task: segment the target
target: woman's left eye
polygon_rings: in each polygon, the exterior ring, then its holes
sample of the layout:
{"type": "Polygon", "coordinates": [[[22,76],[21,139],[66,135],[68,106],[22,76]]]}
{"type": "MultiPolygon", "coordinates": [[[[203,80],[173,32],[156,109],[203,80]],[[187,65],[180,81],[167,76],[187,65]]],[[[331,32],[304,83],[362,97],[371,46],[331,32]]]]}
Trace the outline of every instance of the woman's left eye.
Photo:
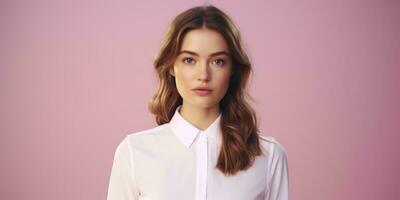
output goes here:
{"type": "Polygon", "coordinates": [[[212,63],[218,65],[223,65],[224,63],[225,62],[221,59],[215,59],[217,60],[213,60],[212,63]]]}
{"type": "Polygon", "coordinates": [[[187,57],[182,60],[182,61],[187,64],[192,64],[194,61],[194,59],[190,57],[187,57]]]}

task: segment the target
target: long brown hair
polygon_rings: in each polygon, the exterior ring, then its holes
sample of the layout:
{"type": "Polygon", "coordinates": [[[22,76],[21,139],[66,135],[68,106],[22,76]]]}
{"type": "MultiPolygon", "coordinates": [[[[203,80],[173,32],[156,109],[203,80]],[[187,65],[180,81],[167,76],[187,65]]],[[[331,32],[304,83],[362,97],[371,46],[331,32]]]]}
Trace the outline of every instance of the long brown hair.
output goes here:
{"type": "Polygon", "coordinates": [[[245,170],[253,164],[256,156],[261,155],[262,152],[260,148],[256,114],[246,99],[250,97],[246,90],[247,83],[251,72],[251,64],[241,44],[241,37],[238,29],[230,18],[221,10],[211,5],[207,6],[200,6],[189,9],[176,16],[170,25],[166,36],[160,50],[155,59],[154,66],[159,78],[159,87],[149,103],[149,109],[155,116],[157,124],[161,125],[170,121],[177,107],[182,104],[182,98],[179,94],[176,87],[175,78],[169,73],[178,54],[185,34],[191,30],[198,29],[205,27],[218,32],[225,38],[231,55],[233,74],[230,80],[228,91],[220,102],[219,106],[222,113],[221,120],[222,143],[216,167],[226,175],[232,175],[241,170],[245,170]]]}

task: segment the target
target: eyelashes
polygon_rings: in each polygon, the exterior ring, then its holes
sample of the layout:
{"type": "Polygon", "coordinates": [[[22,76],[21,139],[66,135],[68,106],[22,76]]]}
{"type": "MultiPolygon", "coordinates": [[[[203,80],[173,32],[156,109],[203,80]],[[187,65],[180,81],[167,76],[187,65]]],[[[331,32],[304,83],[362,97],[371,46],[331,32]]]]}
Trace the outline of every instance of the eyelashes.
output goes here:
{"type": "MultiPolygon", "coordinates": [[[[186,57],[182,59],[182,62],[186,64],[194,64],[195,62],[195,60],[191,57],[186,57]]],[[[212,60],[211,63],[216,65],[221,66],[225,64],[225,61],[222,59],[214,59],[216,60],[212,60]]]]}

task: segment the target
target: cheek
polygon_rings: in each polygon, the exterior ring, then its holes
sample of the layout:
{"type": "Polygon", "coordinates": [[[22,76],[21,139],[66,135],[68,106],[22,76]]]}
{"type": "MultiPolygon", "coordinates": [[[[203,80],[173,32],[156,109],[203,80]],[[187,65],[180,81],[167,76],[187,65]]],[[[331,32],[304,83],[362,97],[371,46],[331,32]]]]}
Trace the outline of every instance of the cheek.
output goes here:
{"type": "Polygon", "coordinates": [[[175,78],[176,86],[178,90],[179,94],[180,92],[181,96],[183,96],[186,90],[190,89],[190,84],[189,86],[190,80],[190,74],[187,72],[180,70],[175,70],[175,78]]]}
{"type": "Polygon", "coordinates": [[[224,95],[229,86],[230,77],[231,76],[227,75],[223,74],[225,75],[220,76],[218,80],[219,80],[217,84],[220,86],[221,93],[223,93],[220,95],[224,95]]]}

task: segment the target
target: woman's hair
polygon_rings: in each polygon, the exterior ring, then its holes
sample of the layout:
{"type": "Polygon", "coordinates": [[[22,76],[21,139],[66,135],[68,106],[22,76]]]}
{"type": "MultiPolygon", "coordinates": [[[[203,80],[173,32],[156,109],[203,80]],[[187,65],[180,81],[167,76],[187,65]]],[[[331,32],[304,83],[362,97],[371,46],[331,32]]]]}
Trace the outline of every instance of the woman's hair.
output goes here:
{"type": "Polygon", "coordinates": [[[176,87],[175,78],[169,73],[174,64],[180,50],[185,34],[192,30],[196,29],[207,28],[218,32],[224,37],[229,49],[231,55],[233,74],[230,79],[229,87],[225,95],[220,102],[219,106],[222,113],[221,120],[222,143],[216,167],[226,175],[232,175],[241,170],[245,170],[253,164],[255,157],[262,154],[259,142],[256,114],[246,100],[249,96],[246,91],[247,84],[251,70],[251,65],[248,57],[242,47],[240,34],[238,29],[230,18],[221,10],[211,5],[195,7],[187,10],[176,16],[170,25],[168,31],[161,48],[154,61],[154,66],[157,72],[159,79],[159,87],[149,103],[149,110],[155,115],[157,124],[160,125],[169,122],[173,116],[177,107],[182,104],[182,98],[179,94],[176,87]]]}

